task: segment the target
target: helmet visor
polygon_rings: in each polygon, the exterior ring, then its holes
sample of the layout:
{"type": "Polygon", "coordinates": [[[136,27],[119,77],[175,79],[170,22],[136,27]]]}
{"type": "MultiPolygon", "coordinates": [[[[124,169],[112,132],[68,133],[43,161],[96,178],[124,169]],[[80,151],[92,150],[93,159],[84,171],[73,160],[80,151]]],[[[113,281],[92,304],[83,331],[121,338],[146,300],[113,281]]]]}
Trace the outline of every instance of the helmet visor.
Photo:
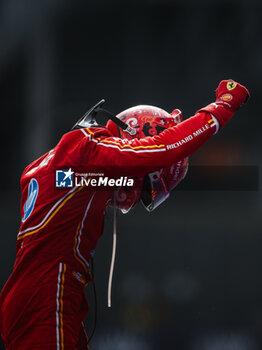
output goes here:
{"type": "Polygon", "coordinates": [[[167,199],[169,197],[169,193],[166,184],[163,174],[163,169],[160,170],[149,174],[145,177],[143,186],[143,190],[141,196],[141,201],[145,208],[150,212],[151,212],[167,199]]]}

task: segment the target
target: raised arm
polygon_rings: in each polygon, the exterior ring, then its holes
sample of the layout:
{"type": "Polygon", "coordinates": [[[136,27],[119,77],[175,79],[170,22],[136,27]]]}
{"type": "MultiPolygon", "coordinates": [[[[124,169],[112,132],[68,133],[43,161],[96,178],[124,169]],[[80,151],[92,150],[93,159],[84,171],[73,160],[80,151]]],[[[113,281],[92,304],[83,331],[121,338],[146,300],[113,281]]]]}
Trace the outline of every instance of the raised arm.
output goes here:
{"type": "Polygon", "coordinates": [[[216,101],[201,109],[192,117],[175,126],[167,129],[155,136],[129,140],[115,137],[108,137],[102,136],[93,129],[82,129],[89,144],[90,157],[88,157],[88,165],[103,168],[105,172],[121,175],[137,175],[154,171],[160,168],[168,166],[195,152],[199,148],[213,135],[219,131],[232,117],[238,108],[247,100],[249,93],[245,87],[231,80],[224,80],[219,85],[216,91],[216,101]]]}

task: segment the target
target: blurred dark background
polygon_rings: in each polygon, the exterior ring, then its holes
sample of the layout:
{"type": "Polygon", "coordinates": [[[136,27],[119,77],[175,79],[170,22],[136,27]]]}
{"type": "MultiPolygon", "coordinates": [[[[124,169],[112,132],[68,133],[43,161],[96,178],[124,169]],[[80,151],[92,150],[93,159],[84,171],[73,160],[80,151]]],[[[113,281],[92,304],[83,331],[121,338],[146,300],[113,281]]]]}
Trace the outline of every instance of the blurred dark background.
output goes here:
{"type": "MultiPolygon", "coordinates": [[[[0,90],[2,128],[1,133],[1,221],[0,282],[2,287],[11,273],[15,257],[15,245],[20,219],[19,205],[20,199],[19,181],[23,168],[30,162],[53,147],[87,109],[103,97],[107,100],[106,108],[117,113],[128,107],[142,103],[155,105],[170,111],[175,108],[181,108],[185,119],[197,110],[215,99],[214,90],[221,79],[232,78],[249,87],[252,97],[247,106],[241,109],[225,129],[191,157],[191,165],[261,167],[261,117],[260,113],[262,66],[262,3],[258,0],[199,1],[185,0],[96,1],[34,0],[1,0],[0,5],[0,90]]],[[[255,190],[200,191],[177,189],[164,204],[150,215],[140,206],[126,215],[118,214],[118,248],[114,278],[112,308],[108,310],[106,297],[112,239],[112,214],[108,212],[105,232],[97,247],[95,264],[98,299],[98,326],[90,348],[96,350],[145,350],[166,349],[189,350],[257,350],[262,348],[262,313],[261,248],[262,244],[261,193],[258,185],[255,190]]],[[[87,290],[92,310],[86,321],[88,335],[93,327],[93,296],[90,286],[87,290]]],[[[194,174],[189,169],[187,181],[194,174]]]]}

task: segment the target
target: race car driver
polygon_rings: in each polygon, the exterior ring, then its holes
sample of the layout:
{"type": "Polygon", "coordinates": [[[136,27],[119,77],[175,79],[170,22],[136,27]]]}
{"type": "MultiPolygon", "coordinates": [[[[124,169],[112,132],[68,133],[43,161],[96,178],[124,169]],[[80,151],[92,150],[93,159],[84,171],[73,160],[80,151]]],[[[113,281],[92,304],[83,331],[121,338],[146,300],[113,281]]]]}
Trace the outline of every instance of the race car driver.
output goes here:
{"type": "Polygon", "coordinates": [[[21,178],[22,198],[21,203],[21,224],[17,238],[17,254],[13,271],[2,291],[0,298],[0,331],[7,350],[62,349],[89,349],[83,321],[88,311],[88,305],[83,289],[92,279],[89,269],[90,256],[102,234],[106,206],[114,204],[125,212],[136,205],[141,199],[148,210],[152,210],[164,200],[172,189],[185,176],[187,165],[187,157],[193,153],[212,136],[222,129],[241,105],[247,100],[249,93],[245,87],[232,80],[223,80],[216,89],[216,101],[199,110],[194,116],[182,122],[181,113],[177,110],[170,114],[159,108],[150,106],[137,106],[120,113],[116,118],[112,117],[105,127],[98,126],[90,113],[77,123],[74,130],[64,135],[56,147],[26,167],[21,178]],[[108,179],[102,190],[96,186],[90,186],[88,181],[95,180],[93,174],[101,174],[115,183],[121,177],[135,181],[131,186],[111,186],[108,179]],[[77,183],[73,181],[77,174],[82,175],[82,182],[77,183]]]}

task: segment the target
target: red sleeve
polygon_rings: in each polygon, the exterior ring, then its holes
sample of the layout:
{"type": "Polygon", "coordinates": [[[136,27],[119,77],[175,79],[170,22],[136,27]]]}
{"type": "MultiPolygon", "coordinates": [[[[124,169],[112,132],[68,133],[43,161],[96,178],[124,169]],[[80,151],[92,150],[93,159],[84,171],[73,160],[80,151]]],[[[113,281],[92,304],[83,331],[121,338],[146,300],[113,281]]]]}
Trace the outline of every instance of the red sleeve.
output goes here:
{"type": "Polygon", "coordinates": [[[138,175],[148,173],[170,165],[192,154],[208,140],[217,130],[218,121],[208,113],[204,112],[200,112],[194,116],[171,128],[164,130],[161,134],[141,139],[136,139],[130,140],[113,137],[101,137],[97,136],[93,129],[81,129],[86,136],[82,143],[82,149],[88,150],[86,160],[82,159],[82,165],[88,168],[100,169],[106,173],[110,173],[120,175],[138,175]]]}

